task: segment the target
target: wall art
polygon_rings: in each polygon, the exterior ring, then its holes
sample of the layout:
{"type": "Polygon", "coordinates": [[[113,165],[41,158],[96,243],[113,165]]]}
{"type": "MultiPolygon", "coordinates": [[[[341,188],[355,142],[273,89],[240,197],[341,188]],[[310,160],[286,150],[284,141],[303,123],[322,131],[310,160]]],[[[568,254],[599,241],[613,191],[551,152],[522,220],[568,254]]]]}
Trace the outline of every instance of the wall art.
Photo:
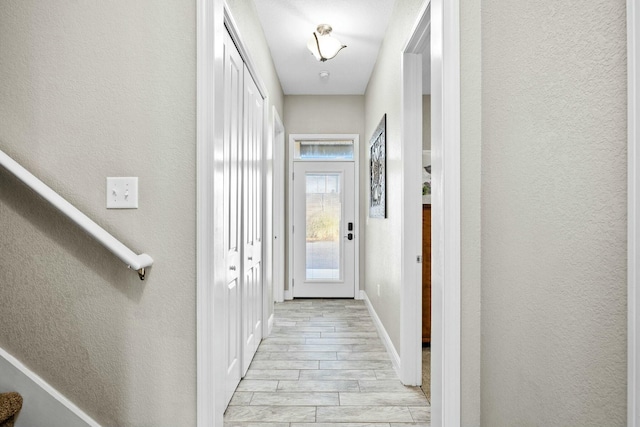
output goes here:
{"type": "Polygon", "coordinates": [[[370,141],[370,184],[369,215],[370,218],[386,218],[386,114],[384,114],[370,141]]]}

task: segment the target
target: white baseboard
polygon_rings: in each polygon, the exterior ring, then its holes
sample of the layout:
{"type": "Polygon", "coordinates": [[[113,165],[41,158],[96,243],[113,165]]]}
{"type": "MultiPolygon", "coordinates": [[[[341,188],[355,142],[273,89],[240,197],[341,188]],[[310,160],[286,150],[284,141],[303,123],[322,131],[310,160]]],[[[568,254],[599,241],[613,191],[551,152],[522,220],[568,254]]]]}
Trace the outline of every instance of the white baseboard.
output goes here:
{"type": "Polygon", "coordinates": [[[23,407],[16,421],[16,427],[27,426],[70,427],[100,427],[100,425],[54,388],[10,354],[0,348],[0,392],[16,391],[22,395],[24,400],[23,407]]]}
{"type": "Polygon", "coordinates": [[[376,327],[385,347],[391,358],[394,369],[400,379],[400,372],[401,360],[398,353],[393,344],[388,334],[364,290],[360,290],[361,299],[363,299],[376,327]]]}
{"type": "Polygon", "coordinates": [[[285,290],[284,293],[284,297],[285,301],[288,300],[293,300],[293,296],[291,290],[285,290]]]}

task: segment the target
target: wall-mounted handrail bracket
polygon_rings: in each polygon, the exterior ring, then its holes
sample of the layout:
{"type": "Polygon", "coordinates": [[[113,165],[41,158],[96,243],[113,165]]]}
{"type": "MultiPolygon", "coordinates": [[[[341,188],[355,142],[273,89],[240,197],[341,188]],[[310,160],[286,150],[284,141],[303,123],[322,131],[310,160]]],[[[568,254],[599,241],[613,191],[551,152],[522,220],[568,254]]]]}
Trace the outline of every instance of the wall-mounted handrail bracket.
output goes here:
{"type": "Polygon", "coordinates": [[[121,260],[130,268],[136,270],[141,280],[145,279],[145,269],[153,264],[153,259],[148,255],[144,253],[139,255],[134,252],[54,191],[1,150],[0,151],[0,164],[43,198],[51,204],[108,249],[121,260]]]}

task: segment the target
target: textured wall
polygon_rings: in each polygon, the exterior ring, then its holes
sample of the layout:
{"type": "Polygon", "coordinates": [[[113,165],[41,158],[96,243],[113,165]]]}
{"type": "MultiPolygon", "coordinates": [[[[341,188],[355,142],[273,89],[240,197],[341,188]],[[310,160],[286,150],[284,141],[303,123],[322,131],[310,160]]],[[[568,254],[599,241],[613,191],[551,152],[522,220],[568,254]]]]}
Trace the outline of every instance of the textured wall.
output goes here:
{"type": "Polygon", "coordinates": [[[135,251],[147,252],[156,260],[144,282],[108,252],[4,171],[0,172],[0,344],[104,426],[195,426],[196,361],[195,344],[195,225],[196,3],[184,0],[100,2],[9,0],[0,2],[0,147],[135,251]],[[105,210],[106,176],[139,176],[140,208],[136,210],[105,210]]]}
{"type": "Polygon", "coordinates": [[[284,115],[283,119],[287,134],[287,139],[289,134],[304,133],[355,133],[360,134],[361,142],[364,137],[364,95],[329,95],[325,96],[315,95],[286,95],[285,101],[284,115]]]}
{"type": "Polygon", "coordinates": [[[431,150],[431,95],[423,95],[422,100],[423,121],[422,125],[423,145],[423,150],[431,150]]]}
{"type": "Polygon", "coordinates": [[[385,113],[387,114],[387,140],[386,144],[387,166],[386,185],[387,219],[368,218],[368,198],[364,206],[367,211],[366,232],[367,250],[365,260],[365,290],[393,343],[396,349],[400,352],[400,324],[399,320],[401,276],[401,245],[402,241],[401,216],[402,199],[401,116],[401,53],[410,35],[424,1],[420,0],[397,0],[380,52],[365,94],[366,117],[365,122],[365,142],[362,147],[365,152],[368,164],[368,141],[385,113]],[[381,291],[379,298],[376,292],[379,284],[381,291]]]}
{"type": "MultiPolygon", "coordinates": [[[[351,133],[360,134],[360,145],[367,144],[364,134],[364,95],[348,95],[342,96],[286,95],[284,105],[284,116],[283,120],[286,133],[285,143],[287,144],[286,152],[288,168],[289,142],[289,134],[310,133],[351,133]]],[[[361,289],[365,280],[364,257],[365,249],[365,239],[364,232],[359,231],[360,257],[360,277],[361,289]]],[[[367,210],[362,207],[367,207],[366,194],[360,190],[360,231],[364,226],[367,210]]],[[[360,187],[367,179],[367,170],[366,161],[361,152],[360,159],[360,187]]],[[[288,290],[289,279],[287,277],[286,287],[288,290]]],[[[285,213],[288,217],[288,208],[285,213]]]]}
{"type": "Polygon", "coordinates": [[[462,0],[460,4],[460,86],[461,94],[460,107],[461,133],[460,137],[461,187],[461,367],[461,427],[480,427],[480,396],[481,302],[481,140],[481,39],[480,35],[481,7],[477,0],[462,0]]]}
{"type": "Polygon", "coordinates": [[[626,424],[626,22],[624,0],[514,2],[510,0],[484,0],[482,10],[482,426],[621,426],[626,424]]]}

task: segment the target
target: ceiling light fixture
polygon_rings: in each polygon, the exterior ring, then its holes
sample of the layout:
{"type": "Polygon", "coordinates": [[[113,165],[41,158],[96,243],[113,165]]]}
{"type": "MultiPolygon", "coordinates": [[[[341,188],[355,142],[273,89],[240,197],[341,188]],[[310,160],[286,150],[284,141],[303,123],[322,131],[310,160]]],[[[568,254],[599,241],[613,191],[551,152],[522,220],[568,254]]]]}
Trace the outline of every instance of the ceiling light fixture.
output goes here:
{"type": "Polygon", "coordinates": [[[324,62],[335,57],[339,51],[347,46],[342,44],[340,41],[331,36],[332,26],[325,24],[319,24],[315,33],[313,33],[313,37],[308,41],[307,46],[310,51],[318,61],[324,62]]]}

